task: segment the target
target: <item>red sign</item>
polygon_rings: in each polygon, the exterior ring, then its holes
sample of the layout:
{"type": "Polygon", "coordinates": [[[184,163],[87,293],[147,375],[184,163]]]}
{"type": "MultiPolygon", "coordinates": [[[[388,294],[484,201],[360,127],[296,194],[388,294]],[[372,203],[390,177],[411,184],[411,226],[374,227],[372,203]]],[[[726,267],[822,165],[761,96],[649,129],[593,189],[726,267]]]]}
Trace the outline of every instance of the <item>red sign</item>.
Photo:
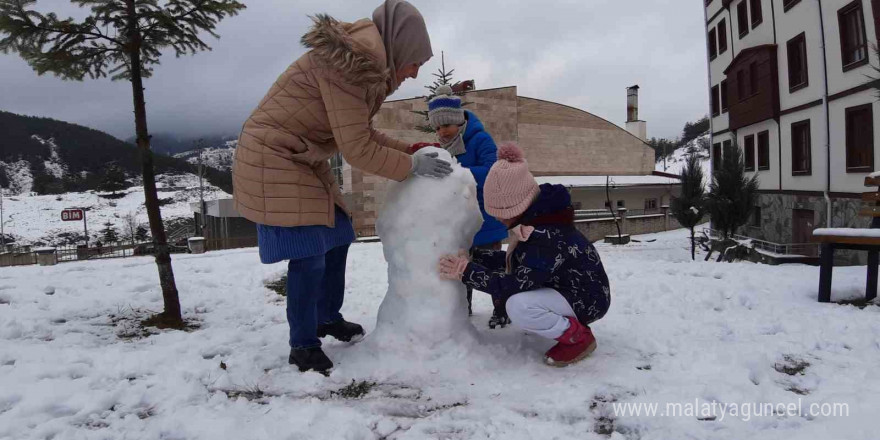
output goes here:
{"type": "Polygon", "coordinates": [[[83,209],[66,209],[61,212],[61,217],[63,221],[82,221],[84,216],[83,209]]]}

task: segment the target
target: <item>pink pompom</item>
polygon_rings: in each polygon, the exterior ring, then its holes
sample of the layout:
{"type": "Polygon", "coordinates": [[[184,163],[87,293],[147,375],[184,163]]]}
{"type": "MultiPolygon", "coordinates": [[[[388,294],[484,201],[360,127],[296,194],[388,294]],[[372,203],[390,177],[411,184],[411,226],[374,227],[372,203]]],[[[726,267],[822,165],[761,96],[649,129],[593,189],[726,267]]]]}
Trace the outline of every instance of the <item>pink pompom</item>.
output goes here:
{"type": "Polygon", "coordinates": [[[514,163],[519,162],[523,162],[524,156],[523,152],[516,144],[512,142],[508,142],[501,145],[498,149],[497,156],[498,160],[504,160],[508,162],[514,163]]]}

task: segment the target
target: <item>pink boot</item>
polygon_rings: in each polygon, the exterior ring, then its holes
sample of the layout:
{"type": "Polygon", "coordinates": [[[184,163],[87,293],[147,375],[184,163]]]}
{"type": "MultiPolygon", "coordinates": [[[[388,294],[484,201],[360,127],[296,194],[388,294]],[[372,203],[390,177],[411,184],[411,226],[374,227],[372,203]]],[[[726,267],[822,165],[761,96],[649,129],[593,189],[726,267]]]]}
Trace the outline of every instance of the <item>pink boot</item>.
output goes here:
{"type": "Polygon", "coordinates": [[[558,343],[545,353],[545,362],[549,365],[556,367],[563,367],[578,362],[586,357],[595,350],[597,346],[596,341],[589,327],[582,325],[575,317],[568,317],[571,326],[557,339],[558,343]]]}

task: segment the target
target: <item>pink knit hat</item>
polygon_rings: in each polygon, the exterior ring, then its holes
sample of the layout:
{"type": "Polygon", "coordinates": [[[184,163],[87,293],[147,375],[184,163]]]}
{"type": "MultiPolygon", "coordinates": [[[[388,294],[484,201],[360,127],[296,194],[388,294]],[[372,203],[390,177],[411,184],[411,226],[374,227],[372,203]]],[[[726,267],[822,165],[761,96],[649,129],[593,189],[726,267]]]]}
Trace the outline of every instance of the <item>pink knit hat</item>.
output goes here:
{"type": "Polygon", "coordinates": [[[498,150],[498,159],[490,170],[484,184],[484,205],[487,213],[499,219],[512,219],[524,213],[539,193],[539,187],[535,179],[528,169],[528,164],[524,159],[522,150],[514,143],[507,143],[500,146],[498,150]]]}

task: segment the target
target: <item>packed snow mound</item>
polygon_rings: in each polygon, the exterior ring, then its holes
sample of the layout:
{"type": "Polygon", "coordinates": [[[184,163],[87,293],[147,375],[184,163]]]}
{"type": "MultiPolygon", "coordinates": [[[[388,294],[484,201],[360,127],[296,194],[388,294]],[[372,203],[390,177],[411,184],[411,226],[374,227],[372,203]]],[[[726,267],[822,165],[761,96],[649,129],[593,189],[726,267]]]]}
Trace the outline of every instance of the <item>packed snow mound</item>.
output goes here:
{"type": "Polygon", "coordinates": [[[476,192],[476,183],[471,173],[460,165],[444,150],[432,146],[419,150],[416,154],[438,153],[439,157],[453,163],[453,174],[443,179],[413,176],[400,183],[392,183],[387,193],[385,203],[377,222],[377,231],[382,240],[384,256],[388,264],[388,289],[378,312],[376,329],[367,342],[386,348],[394,346],[396,350],[420,351],[427,355],[449,353],[448,344],[470,344],[476,341],[474,329],[468,318],[465,288],[463,283],[440,279],[436,265],[443,254],[454,254],[471,246],[472,240],[482,223],[476,192]]]}

